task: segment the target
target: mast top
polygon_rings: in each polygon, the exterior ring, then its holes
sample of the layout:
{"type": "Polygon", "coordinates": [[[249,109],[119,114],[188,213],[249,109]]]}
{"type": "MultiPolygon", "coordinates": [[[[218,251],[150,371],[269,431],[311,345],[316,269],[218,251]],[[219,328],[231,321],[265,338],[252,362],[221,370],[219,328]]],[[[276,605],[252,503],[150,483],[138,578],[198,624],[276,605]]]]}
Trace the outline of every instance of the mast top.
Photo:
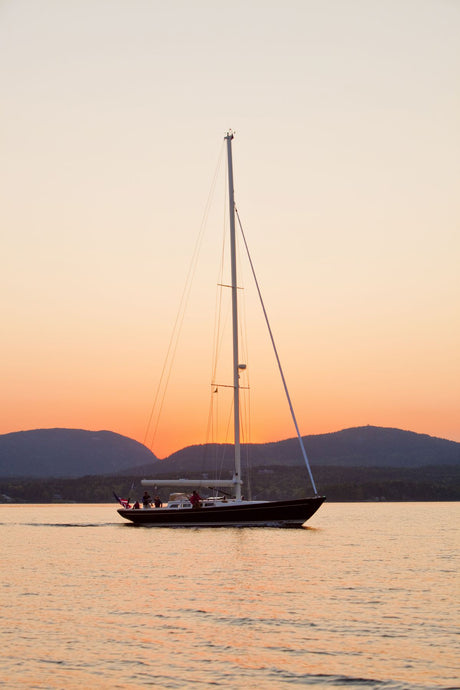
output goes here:
{"type": "Polygon", "coordinates": [[[235,134],[233,130],[229,129],[227,132],[226,136],[224,138],[227,140],[232,140],[234,138],[234,134],[235,134]]]}

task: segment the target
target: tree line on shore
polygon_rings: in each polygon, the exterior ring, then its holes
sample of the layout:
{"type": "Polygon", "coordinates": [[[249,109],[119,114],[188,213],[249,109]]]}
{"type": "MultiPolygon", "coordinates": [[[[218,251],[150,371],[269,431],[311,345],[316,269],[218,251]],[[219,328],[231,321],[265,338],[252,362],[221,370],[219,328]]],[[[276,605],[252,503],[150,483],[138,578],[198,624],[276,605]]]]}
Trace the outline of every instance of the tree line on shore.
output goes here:
{"type": "MultiPolygon", "coordinates": [[[[360,501],[460,501],[460,467],[453,465],[414,468],[313,467],[318,492],[333,502],[360,501]]],[[[0,503],[50,503],[57,502],[72,503],[108,503],[114,500],[113,491],[119,496],[133,500],[140,498],[143,492],[139,476],[99,475],[71,479],[59,478],[33,479],[29,478],[12,478],[0,479],[0,503]]],[[[280,500],[288,498],[300,498],[312,493],[304,467],[271,466],[268,470],[261,467],[253,469],[245,482],[244,491],[246,498],[265,500],[280,500]]],[[[162,487],[158,492],[165,502],[173,488],[162,487]]],[[[189,478],[200,478],[200,474],[196,473],[189,478]]],[[[173,475],[169,473],[168,478],[180,478],[173,475]]]]}

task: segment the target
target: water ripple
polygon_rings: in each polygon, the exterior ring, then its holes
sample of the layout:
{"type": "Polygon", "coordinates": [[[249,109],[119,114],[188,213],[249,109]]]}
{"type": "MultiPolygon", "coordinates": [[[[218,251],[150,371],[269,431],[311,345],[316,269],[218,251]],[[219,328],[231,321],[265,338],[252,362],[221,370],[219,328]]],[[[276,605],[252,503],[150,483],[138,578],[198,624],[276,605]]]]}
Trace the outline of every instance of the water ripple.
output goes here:
{"type": "Polygon", "coordinates": [[[314,531],[238,530],[126,530],[113,520],[113,506],[38,506],[1,507],[2,581],[3,602],[0,611],[0,657],[3,681],[8,690],[102,688],[204,688],[276,690],[289,685],[386,690],[445,690],[457,687],[455,555],[459,508],[458,504],[331,504],[320,514],[322,529],[314,531]]]}

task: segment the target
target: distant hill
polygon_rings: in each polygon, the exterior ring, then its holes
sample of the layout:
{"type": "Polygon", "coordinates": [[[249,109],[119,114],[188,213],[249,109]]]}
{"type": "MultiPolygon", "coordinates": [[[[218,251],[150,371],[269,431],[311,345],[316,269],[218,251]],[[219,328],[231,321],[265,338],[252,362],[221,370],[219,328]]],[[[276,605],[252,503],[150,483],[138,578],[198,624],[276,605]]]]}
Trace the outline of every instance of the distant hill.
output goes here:
{"type": "MultiPolygon", "coordinates": [[[[145,446],[129,438],[107,431],[89,431],[69,429],[42,429],[0,435],[0,478],[17,477],[31,478],[62,477],[75,478],[90,475],[115,475],[135,477],[156,475],[182,476],[189,472],[213,472],[217,466],[230,470],[233,462],[232,446],[211,444],[187,447],[160,461],[145,446]]],[[[409,468],[460,465],[460,443],[397,429],[368,426],[348,429],[332,433],[303,437],[311,465],[320,468],[332,467],[409,468]]],[[[243,445],[242,450],[243,467],[248,456],[253,467],[304,466],[297,439],[288,439],[275,443],[243,445]]]]}
{"type": "Polygon", "coordinates": [[[109,431],[90,431],[58,428],[24,431],[0,435],[0,477],[70,477],[79,477],[87,475],[100,475],[113,474],[131,467],[153,462],[157,459],[146,447],[136,441],[109,431]]]}
{"type": "MultiPolygon", "coordinates": [[[[306,450],[311,464],[318,467],[382,467],[411,468],[428,466],[460,464],[460,443],[403,430],[369,426],[346,429],[338,432],[303,437],[306,450]]],[[[137,476],[157,473],[174,475],[185,471],[212,471],[218,462],[221,468],[231,470],[233,461],[231,445],[206,444],[187,447],[162,460],[158,460],[155,464],[134,468],[137,476]]],[[[242,459],[249,455],[252,466],[295,466],[304,464],[297,438],[272,443],[242,445],[242,459]]]]}

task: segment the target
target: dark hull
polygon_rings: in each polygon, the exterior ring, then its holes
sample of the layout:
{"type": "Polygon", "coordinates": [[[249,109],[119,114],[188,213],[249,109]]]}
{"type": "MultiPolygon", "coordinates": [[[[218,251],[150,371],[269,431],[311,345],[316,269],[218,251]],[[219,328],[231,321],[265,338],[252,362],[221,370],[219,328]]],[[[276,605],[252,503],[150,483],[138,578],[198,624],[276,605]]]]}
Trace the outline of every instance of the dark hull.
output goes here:
{"type": "Polygon", "coordinates": [[[222,527],[226,526],[239,527],[301,527],[318,509],[324,501],[325,497],[317,497],[293,500],[242,504],[205,507],[198,509],[181,508],[171,509],[164,508],[156,509],[119,509],[118,514],[137,525],[165,527],[222,527]]]}

